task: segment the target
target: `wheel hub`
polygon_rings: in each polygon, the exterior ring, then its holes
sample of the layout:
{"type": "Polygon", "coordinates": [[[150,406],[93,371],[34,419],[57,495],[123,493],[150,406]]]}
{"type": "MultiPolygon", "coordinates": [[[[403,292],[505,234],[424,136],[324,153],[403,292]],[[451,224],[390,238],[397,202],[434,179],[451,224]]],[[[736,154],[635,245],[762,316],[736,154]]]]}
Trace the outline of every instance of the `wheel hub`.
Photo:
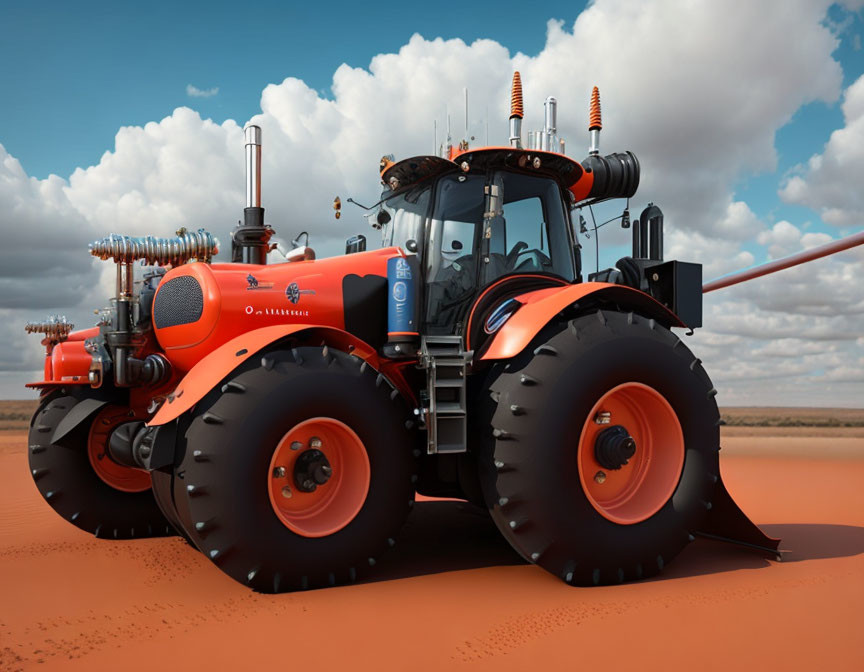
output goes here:
{"type": "Polygon", "coordinates": [[[683,469],[685,447],[682,428],[675,411],[665,397],[657,390],[642,383],[633,381],[620,384],[602,394],[588,414],[579,439],[577,454],[580,483],[587,499],[598,513],[612,522],[623,525],[636,524],[649,518],[658,512],[675,492],[683,469]]]}
{"type": "Polygon", "coordinates": [[[324,537],[335,533],[351,523],[362,507],[369,491],[371,470],[368,455],[362,440],[348,425],[336,419],[327,417],[314,417],[294,425],[281,439],[274,450],[267,475],[268,494],[273,511],[281,522],[294,533],[307,537],[324,537]]]}
{"type": "Polygon", "coordinates": [[[298,456],[294,469],[294,483],[301,492],[314,492],[318,486],[326,484],[332,475],[332,468],[326,456],[320,449],[309,449],[298,456]]]}
{"type": "Polygon", "coordinates": [[[629,434],[625,427],[619,425],[615,425],[604,430],[597,435],[594,447],[595,457],[598,463],[607,470],[618,470],[625,466],[636,453],[636,442],[629,434]]]}

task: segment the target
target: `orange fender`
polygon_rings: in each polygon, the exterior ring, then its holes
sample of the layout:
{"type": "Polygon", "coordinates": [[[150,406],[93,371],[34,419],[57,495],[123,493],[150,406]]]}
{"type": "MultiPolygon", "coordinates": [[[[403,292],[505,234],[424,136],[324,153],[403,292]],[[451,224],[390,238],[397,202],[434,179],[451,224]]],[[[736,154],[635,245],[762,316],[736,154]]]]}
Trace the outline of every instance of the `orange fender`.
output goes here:
{"type": "Polygon", "coordinates": [[[526,293],[514,298],[523,305],[505,323],[495,335],[493,340],[480,359],[485,360],[508,359],[517,355],[529,344],[541,329],[563,310],[574,303],[587,297],[598,298],[642,311],[648,316],[671,326],[686,327],[673,312],[644,292],[621,285],[597,282],[588,282],[560,287],[552,287],[526,293]]]}
{"type": "Polygon", "coordinates": [[[353,354],[367,361],[372,367],[386,375],[402,394],[411,400],[413,396],[398,366],[390,366],[380,360],[373,347],[341,329],[311,324],[281,324],[261,328],[242,334],[228,341],[201,359],[184,377],[153,418],[148,422],[148,426],[159,426],[172,421],[190,409],[208,393],[235,368],[267,346],[287,336],[306,331],[312,331],[322,336],[322,340],[333,347],[353,354]]]}

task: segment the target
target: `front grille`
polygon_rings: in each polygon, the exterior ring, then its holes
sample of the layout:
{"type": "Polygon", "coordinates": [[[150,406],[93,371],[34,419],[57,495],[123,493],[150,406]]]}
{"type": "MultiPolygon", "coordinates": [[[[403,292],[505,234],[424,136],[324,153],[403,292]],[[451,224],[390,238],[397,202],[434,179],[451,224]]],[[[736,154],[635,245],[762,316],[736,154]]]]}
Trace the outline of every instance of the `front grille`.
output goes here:
{"type": "Polygon", "coordinates": [[[196,279],[190,276],[180,276],[162,283],[156,295],[153,310],[154,320],[156,328],[163,328],[193,323],[200,319],[203,311],[203,293],[200,285],[196,279]]]}

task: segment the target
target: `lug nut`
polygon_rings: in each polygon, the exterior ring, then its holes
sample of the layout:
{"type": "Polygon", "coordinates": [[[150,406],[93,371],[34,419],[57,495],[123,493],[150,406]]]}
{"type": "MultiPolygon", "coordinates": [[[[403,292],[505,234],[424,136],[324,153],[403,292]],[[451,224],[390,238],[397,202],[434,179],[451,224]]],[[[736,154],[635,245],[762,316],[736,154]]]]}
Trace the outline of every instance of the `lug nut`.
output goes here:
{"type": "Polygon", "coordinates": [[[298,441],[293,441],[290,446],[291,450],[299,450],[303,448],[303,444],[302,443],[298,441]]]}
{"type": "Polygon", "coordinates": [[[307,479],[303,481],[302,485],[304,489],[310,492],[314,491],[317,487],[317,485],[312,479],[307,479]]]}
{"type": "Polygon", "coordinates": [[[328,465],[323,465],[321,468],[322,473],[329,478],[332,474],[332,468],[328,465]]]}
{"type": "Polygon", "coordinates": [[[599,471],[595,474],[594,479],[594,481],[599,484],[603,484],[606,480],[606,476],[605,472],[601,471],[599,471]]]}
{"type": "Polygon", "coordinates": [[[282,489],[282,496],[286,498],[290,498],[293,496],[293,492],[290,486],[284,486],[282,489]]]}
{"type": "Polygon", "coordinates": [[[278,466],[273,469],[273,478],[284,478],[286,474],[286,468],[283,466],[278,466]]]}
{"type": "Polygon", "coordinates": [[[320,449],[322,445],[322,442],[320,438],[316,437],[312,437],[309,442],[310,449],[311,448],[316,449],[320,449]]]}
{"type": "Polygon", "coordinates": [[[611,413],[607,411],[600,411],[595,415],[594,422],[597,424],[610,424],[611,420],[611,413]]]}

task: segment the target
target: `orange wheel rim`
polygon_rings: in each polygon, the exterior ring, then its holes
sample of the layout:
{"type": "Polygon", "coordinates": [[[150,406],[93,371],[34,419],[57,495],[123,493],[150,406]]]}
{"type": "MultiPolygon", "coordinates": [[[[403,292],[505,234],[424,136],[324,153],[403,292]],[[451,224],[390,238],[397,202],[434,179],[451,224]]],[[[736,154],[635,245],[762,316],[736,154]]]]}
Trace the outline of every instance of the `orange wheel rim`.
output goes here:
{"type": "Polygon", "coordinates": [[[112,432],[121,424],[132,421],[146,419],[130,409],[113,406],[108,406],[97,415],[92,424],[88,437],[88,456],[92,467],[100,479],[111,487],[122,492],[133,493],[143,492],[151,488],[151,478],[149,473],[143,470],[127,467],[116,462],[108,455],[107,446],[112,432]]]}
{"type": "Polygon", "coordinates": [[[294,533],[306,537],[324,537],[335,533],[347,526],[356,516],[365,502],[370,486],[370,463],[364,444],[354,431],[345,424],[333,418],[317,417],[301,422],[286,433],[277,445],[270,462],[268,474],[268,492],[272,508],[281,522],[294,533]],[[314,491],[304,491],[302,483],[311,451],[324,455],[324,462],[318,459],[316,465],[326,464],[331,471],[325,483],[316,483],[314,491]]]}
{"type": "Polygon", "coordinates": [[[650,518],[664,506],[676,489],[683,469],[685,449],[683,435],[677,415],[664,396],[649,386],[633,381],[613,387],[599,399],[590,412],[582,429],[578,449],[578,469],[582,488],[591,505],[605,518],[619,524],[635,524],[650,518]],[[612,429],[620,434],[617,427],[622,427],[628,437],[635,441],[635,451],[626,463],[616,469],[609,466],[609,459],[601,449],[609,444],[600,433],[612,429]],[[601,446],[598,450],[598,438],[601,446]]]}

